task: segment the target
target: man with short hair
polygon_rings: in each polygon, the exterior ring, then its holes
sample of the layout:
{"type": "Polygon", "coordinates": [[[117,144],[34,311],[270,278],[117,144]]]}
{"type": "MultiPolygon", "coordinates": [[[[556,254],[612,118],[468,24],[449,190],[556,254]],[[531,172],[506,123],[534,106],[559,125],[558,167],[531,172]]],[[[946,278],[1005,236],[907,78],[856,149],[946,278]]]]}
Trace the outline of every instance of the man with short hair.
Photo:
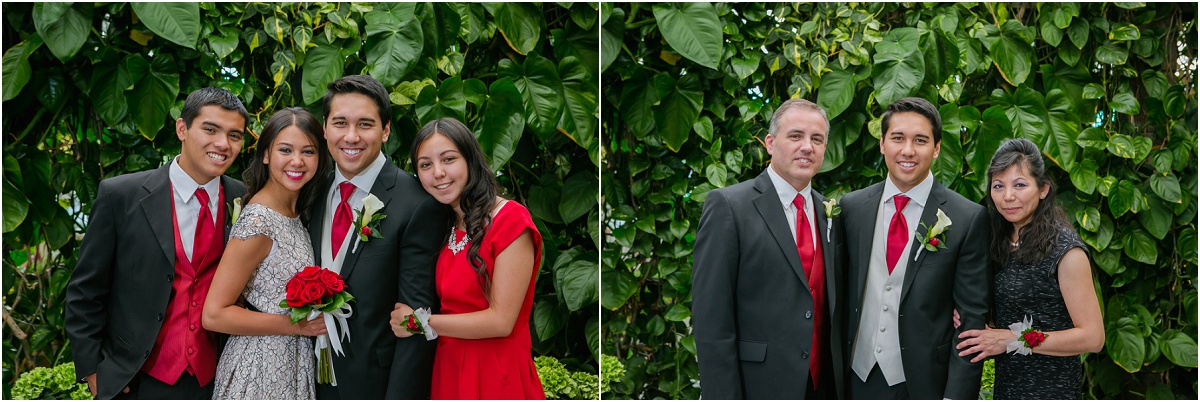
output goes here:
{"type": "Polygon", "coordinates": [[[436,258],[448,235],[444,207],[424,190],[416,178],[389,162],[380,150],[391,134],[390,102],[386,90],[380,82],[368,75],[350,75],[331,82],[323,99],[325,138],[336,167],[318,186],[320,197],[314,203],[309,228],[317,264],[342,274],[349,293],[354,295],[353,312],[348,321],[350,337],[343,356],[334,355],[332,359],[337,385],[317,384],[318,399],[429,399],[433,356],[436,344],[419,337],[396,339],[389,326],[390,314],[397,301],[417,308],[429,307],[436,312],[439,306],[434,279],[436,258]],[[378,238],[370,237],[364,242],[357,241],[353,229],[368,195],[376,196],[385,206],[378,212],[386,216],[379,224],[378,238]]]}
{"type": "Polygon", "coordinates": [[[809,100],[795,99],[784,102],[773,114],[765,144],[771,159],[769,167],[755,179],[708,192],[696,236],[693,278],[693,320],[703,399],[839,399],[844,369],[841,349],[843,305],[838,301],[843,280],[836,257],[839,234],[831,228],[824,197],[810,185],[822,165],[830,128],[824,111],[809,100]]]}
{"type": "Polygon", "coordinates": [[[101,181],[91,212],[88,229],[80,246],[78,263],[66,289],[65,328],[72,347],[77,375],[97,399],[211,399],[218,352],[217,334],[206,331],[200,323],[205,297],[226,242],[230,219],[227,204],[246,193],[243,183],[223,175],[234,162],[242,146],[248,115],[243,103],[230,92],[212,87],[198,90],[188,95],[174,129],[182,144],[180,154],[168,164],[151,171],[126,174],[101,181]]]}
{"type": "Polygon", "coordinates": [[[940,152],[941,120],[935,105],[921,98],[903,98],[888,106],[882,117],[880,148],[889,171],[884,181],[846,195],[842,200],[848,287],[849,361],[848,396],[853,399],[977,399],[983,363],[970,363],[971,356],[959,357],[955,346],[962,330],[983,328],[992,291],[988,255],[989,225],[985,208],[940,185],[931,173],[931,165],[940,152]],[[955,330],[951,321],[954,309],[961,313],[962,326],[955,330]],[[942,230],[934,230],[940,220],[949,225],[942,230]]]}

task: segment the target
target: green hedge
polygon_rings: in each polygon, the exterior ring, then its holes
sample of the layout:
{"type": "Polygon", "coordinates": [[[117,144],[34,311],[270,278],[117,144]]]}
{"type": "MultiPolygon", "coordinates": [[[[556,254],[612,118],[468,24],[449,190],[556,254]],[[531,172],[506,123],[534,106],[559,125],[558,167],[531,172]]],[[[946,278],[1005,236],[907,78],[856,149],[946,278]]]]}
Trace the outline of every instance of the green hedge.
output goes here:
{"type": "Polygon", "coordinates": [[[603,350],[625,362],[626,376],[611,387],[618,398],[696,398],[699,394],[695,344],[690,325],[692,246],[706,192],[755,177],[769,161],[762,142],[770,115],[783,100],[802,96],[826,108],[833,125],[823,167],[813,186],[834,198],[882,179],[886,173],[878,147],[880,117],[886,105],[903,96],[921,96],[941,106],[943,141],[933,172],[939,182],[975,201],[984,199],[987,164],[1002,140],[1022,136],[1040,145],[1063,204],[1093,257],[1107,335],[1105,351],[1085,357],[1085,398],[1196,398],[1197,374],[1196,196],[1197,192],[1196,3],[859,3],[783,4],[737,3],[646,4],[604,3],[601,8],[604,163],[602,192],[607,234],[602,254],[603,350]]]}
{"type": "MultiPolygon", "coordinates": [[[[477,133],[507,195],[529,207],[544,240],[544,262],[539,269],[532,323],[535,354],[558,357],[569,369],[596,374],[598,367],[598,218],[596,189],[598,185],[598,12],[596,4],[470,3],[84,3],[3,4],[3,288],[5,329],[3,339],[4,397],[18,374],[72,360],[62,324],[62,293],[77,259],[76,252],[100,179],[155,168],[180,150],[172,130],[186,94],[204,86],[220,86],[240,96],[251,112],[250,130],[256,132],[274,111],[287,106],[303,106],[319,115],[325,84],[345,74],[371,74],[390,90],[393,134],[382,150],[409,171],[408,147],[416,131],[427,121],[444,116],[458,117],[477,133]]],[[[229,173],[237,178],[247,159],[242,157],[229,173]]]]}

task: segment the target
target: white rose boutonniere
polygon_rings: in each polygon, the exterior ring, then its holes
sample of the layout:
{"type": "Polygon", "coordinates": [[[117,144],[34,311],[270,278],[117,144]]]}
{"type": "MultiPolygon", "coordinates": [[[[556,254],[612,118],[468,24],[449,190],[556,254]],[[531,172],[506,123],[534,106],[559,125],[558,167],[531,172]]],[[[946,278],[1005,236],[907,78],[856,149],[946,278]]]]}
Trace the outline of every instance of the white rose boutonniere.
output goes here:
{"type": "Polygon", "coordinates": [[[832,218],[839,216],[842,210],[838,204],[836,199],[831,199],[823,202],[827,219],[827,225],[826,240],[827,242],[831,241],[830,236],[831,229],[832,225],[832,218]]]}
{"type": "Polygon", "coordinates": [[[354,228],[356,235],[355,245],[352,252],[356,252],[359,243],[368,241],[372,238],[383,238],[379,233],[378,223],[387,216],[379,212],[385,206],[374,194],[368,194],[363,201],[363,207],[356,212],[357,216],[354,222],[354,228]]]}
{"type": "Polygon", "coordinates": [[[947,217],[940,208],[936,211],[937,220],[933,227],[928,228],[921,243],[922,247],[918,248],[914,261],[920,256],[922,250],[927,250],[931,252],[935,252],[946,247],[945,244],[944,233],[949,229],[952,224],[951,219],[947,217]]]}

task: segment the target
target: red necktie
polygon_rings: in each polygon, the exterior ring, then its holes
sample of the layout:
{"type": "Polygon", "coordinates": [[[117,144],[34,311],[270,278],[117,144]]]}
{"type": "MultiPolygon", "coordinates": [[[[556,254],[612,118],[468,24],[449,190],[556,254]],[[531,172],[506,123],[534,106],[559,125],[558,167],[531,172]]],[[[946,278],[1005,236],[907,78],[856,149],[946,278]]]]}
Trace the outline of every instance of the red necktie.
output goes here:
{"type": "Polygon", "coordinates": [[[354,185],[347,181],[339,184],[341,195],[341,201],[337,208],[333,219],[332,234],[331,238],[332,242],[333,257],[336,258],[340,248],[343,243],[353,219],[353,215],[349,200],[355,189],[354,185]]]}
{"type": "Polygon", "coordinates": [[[889,274],[893,271],[907,243],[910,236],[905,218],[902,212],[905,207],[911,198],[901,194],[894,195],[895,212],[888,229],[888,236],[886,254],[886,261],[889,274]]]}
{"type": "Polygon", "coordinates": [[[824,263],[818,263],[814,240],[804,206],[805,202],[804,197],[798,193],[793,202],[797,209],[796,220],[798,252],[802,263],[814,302],[813,315],[814,327],[810,368],[810,372],[815,390],[820,381],[821,353],[823,349],[824,337],[825,286],[824,263]]]}
{"type": "Polygon", "coordinates": [[[206,253],[209,245],[212,241],[212,237],[215,230],[214,225],[213,218],[209,208],[209,196],[205,189],[202,187],[196,190],[195,195],[196,199],[200,202],[200,207],[197,220],[197,224],[194,239],[191,261],[194,267],[202,260],[206,253]]]}

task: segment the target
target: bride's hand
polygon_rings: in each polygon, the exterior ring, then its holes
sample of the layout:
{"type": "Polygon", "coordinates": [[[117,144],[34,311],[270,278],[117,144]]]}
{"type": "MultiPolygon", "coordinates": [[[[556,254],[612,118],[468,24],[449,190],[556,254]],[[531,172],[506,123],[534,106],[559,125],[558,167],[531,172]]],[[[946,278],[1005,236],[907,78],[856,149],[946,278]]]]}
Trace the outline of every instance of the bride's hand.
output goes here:
{"type": "Polygon", "coordinates": [[[402,303],[396,303],[393,311],[390,316],[390,324],[394,335],[400,338],[406,338],[412,336],[412,334],[408,332],[406,325],[406,317],[414,312],[410,306],[402,303]]]}
{"type": "Polygon", "coordinates": [[[302,320],[292,325],[298,329],[298,335],[313,337],[323,335],[328,333],[322,313],[312,320],[302,320]]]}

